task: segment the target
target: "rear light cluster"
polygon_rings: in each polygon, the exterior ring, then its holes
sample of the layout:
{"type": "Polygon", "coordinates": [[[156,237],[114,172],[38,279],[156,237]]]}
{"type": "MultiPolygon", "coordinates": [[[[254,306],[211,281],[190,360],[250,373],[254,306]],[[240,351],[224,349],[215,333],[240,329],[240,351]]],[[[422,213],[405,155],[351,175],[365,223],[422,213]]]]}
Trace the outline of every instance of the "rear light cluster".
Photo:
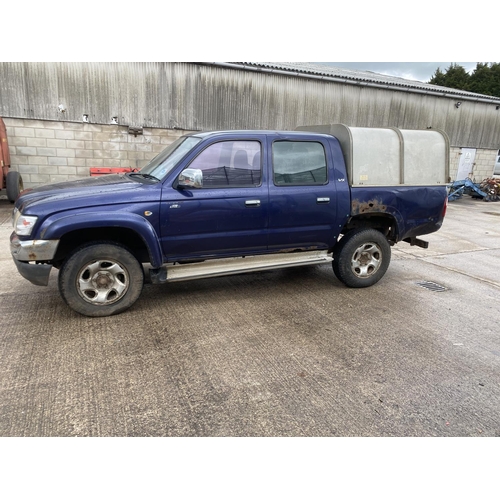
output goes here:
{"type": "Polygon", "coordinates": [[[443,208],[442,214],[442,218],[444,218],[447,210],[448,202],[448,197],[446,197],[445,202],[443,208]]]}

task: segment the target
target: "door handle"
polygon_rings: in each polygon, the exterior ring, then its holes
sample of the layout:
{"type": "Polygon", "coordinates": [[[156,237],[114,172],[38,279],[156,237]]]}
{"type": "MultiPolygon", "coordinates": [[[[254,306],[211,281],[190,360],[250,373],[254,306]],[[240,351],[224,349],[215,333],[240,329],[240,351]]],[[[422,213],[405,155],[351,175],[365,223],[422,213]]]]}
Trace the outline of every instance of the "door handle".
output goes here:
{"type": "Polygon", "coordinates": [[[330,202],[330,198],[328,197],[318,197],[317,199],[317,203],[328,203],[330,202]]]}
{"type": "Polygon", "coordinates": [[[246,200],[245,203],[245,205],[250,207],[253,206],[260,206],[261,203],[260,200],[246,200]]]}

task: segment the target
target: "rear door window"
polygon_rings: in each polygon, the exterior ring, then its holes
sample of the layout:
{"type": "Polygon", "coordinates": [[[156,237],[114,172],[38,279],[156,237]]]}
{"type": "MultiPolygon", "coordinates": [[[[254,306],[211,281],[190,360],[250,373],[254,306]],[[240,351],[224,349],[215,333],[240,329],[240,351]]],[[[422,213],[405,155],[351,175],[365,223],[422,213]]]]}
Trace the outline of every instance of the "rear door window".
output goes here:
{"type": "Polygon", "coordinates": [[[322,144],[318,142],[302,141],[275,141],[272,147],[274,185],[279,186],[306,185],[322,185],[327,184],[327,170],[325,150],[322,144]]]}

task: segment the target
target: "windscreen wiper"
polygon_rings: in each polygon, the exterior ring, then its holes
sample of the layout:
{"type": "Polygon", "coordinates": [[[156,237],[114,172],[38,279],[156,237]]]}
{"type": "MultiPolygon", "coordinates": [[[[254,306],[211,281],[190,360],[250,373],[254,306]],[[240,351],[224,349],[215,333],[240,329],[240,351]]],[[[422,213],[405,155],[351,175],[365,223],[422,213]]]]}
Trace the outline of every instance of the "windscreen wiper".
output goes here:
{"type": "Polygon", "coordinates": [[[138,176],[155,181],[160,182],[160,179],[150,174],[138,172],[132,172],[128,174],[130,177],[134,176],[138,176]]]}

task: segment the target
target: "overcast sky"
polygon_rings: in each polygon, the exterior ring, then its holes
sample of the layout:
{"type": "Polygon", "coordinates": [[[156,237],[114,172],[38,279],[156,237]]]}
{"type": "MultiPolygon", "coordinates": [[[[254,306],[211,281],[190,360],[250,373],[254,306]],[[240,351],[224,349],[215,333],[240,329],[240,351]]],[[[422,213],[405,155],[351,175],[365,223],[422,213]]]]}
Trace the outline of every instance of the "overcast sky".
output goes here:
{"type": "MultiPolygon", "coordinates": [[[[320,64],[328,65],[350,69],[371,71],[382,74],[426,82],[432,77],[438,67],[444,72],[450,66],[451,62],[321,62],[320,64]]],[[[472,72],[476,67],[477,62],[455,62],[464,67],[468,72],[472,72]]]]}

